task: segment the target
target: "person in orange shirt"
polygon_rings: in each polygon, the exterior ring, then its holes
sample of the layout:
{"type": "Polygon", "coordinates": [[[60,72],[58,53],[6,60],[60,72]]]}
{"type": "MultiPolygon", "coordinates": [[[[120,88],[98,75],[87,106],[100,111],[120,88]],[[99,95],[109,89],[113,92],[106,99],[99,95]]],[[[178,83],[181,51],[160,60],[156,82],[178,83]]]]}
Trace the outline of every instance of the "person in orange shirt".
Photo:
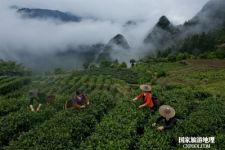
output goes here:
{"type": "Polygon", "coordinates": [[[140,85],[140,89],[142,90],[142,93],[133,99],[132,102],[134,102],[138,100],[139,99],[143,98],[144,102],[145,103],[141,105],[137,108],[140,109],[145,107],[150,108],[151,111],[155,111],[153,110],[154,106],[154,105],[152,97],[152,93],[151,91],[152,89],[150,85],[140,85]]]}

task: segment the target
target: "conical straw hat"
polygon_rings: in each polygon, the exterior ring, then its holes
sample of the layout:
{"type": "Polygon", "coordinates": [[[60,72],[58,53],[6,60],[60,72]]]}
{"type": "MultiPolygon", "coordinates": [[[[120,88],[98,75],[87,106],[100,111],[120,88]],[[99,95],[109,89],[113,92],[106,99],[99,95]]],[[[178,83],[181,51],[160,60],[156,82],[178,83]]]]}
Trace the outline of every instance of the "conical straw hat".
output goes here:
{"type": "Polygon", "coordinates": [[[140,89],[145,92],[148,92],[152,90],[150,89],[152,89],[150,85],[144,84],[142,85],[140,85],[140,89]]]}
{"type": "Polygon", "coordinates": [[[172,106],[166,105],[162,105],[161,107],[160,105],[159,111],[160,115],[168,119],[169,119],[175,116],[175,112],[174,108],[170,107],[172,106]]]}

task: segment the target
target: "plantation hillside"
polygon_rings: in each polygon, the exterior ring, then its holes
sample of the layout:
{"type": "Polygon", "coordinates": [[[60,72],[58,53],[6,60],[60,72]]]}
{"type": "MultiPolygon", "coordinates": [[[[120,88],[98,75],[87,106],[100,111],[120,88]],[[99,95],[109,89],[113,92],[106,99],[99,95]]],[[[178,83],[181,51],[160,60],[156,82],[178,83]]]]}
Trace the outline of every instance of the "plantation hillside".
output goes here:
{"type": "Polygon", "coordinates": [[[215,144],[210,145],[212,149],[225,149],[225,96],[224,92],[225,86],[225,60],[209,59],[187,59],[176,61],[154,61],[148,58],[137,61],[133,68],[117,67],[112,68],[107,66],[87,69],[82,71],[64,72],[60,72],[43,75],[16,74],[6,73],[0,75],[0,149],[9,150],[26,149],[45,150],[49,149],[60,150],[64,149],[68,150],[72,149],[89,150],[118,150],[135,149],[139,150],[158,149],[162,150],[175,149],[182,149],[182,145],[179,144],[179,137],[215,137],[215,144]],[[158,110],[155,114],[151,114],[147,108],[137,110],[138,105],[142,103],[141,101],[134,104],[130,101],[140,93],[139,84],[143,83],[148,83],[152,85],[153,89],[153,94],[159,98],[162,104],[168,104],[175,108],[178,120],[176,125],[173,129],[160,132],[151,126],[159,115],[158,110]],[[44,104],[40,112],[31,112],[28,107],[29,103],[28,91],[33,88],[38,88],[47,94],[53,94],[57,97],[54,102],[48,105],[44,104]],[[79,110],[73,109],[64,109],[64,103],[72,97],[76,89],[82,90],[87,94],[90,99],[90,104],[87,108],[79,110]]]}

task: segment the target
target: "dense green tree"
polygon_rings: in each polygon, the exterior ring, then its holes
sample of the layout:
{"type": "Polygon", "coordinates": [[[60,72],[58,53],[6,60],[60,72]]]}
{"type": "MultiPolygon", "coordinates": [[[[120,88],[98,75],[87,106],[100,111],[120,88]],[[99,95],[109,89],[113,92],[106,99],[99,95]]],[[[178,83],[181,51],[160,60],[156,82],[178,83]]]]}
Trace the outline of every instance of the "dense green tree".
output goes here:
{"type": "Polygon", "coordinates": [[[111,67],[116,68],[118,68],[119,64],[119,63],[118,59],[117,59],[113,61],[111,65],[111,67]]]}
{"type": "Polygon", "coordinates": [[[96,69],[98,67],[94,64],[92,64],[89,66],[90,70],[96,69]]]}
{"type": "Polygon", "coordinates": [[[0,60],[0,75],[8,75],[12,76],[17,75],[21,76],[26,75],[30,75],[31,73],[31,71],[23,66],[22,64],[17,64],[16,62],[12,61],[8,61],[0,60]]]}
{"type": "Polygon", "coordinates": [[[88,69],[90,64],[87,62],[83,64],[83,68],[86,69],[88,69]]]}
{"type": "Polygon", "coordinates": [[[197,54],[199,54],[206,51],[210,51],[214,49],[216,44],[215,41],[215,39],[213,35],[209,33],[205,34],[207,33],[204,33],[204,32],[200,34],[196,34],[188,37],[184,40],[182,45],[179,51],[192,53],[197,54]]]}
{"type": "Polygon", "coordinates": [[[136,62],[136,60],[135,59],[131,59],[130,62],[132,67],[134,67],[134,66],[136,62]]]}
{"type": "Polygon", "coordinates": [[[225,57],[225,48],[218,48],[215,52],[216,57],[222,59],[224,59],[225,57]]]}
{"type": "Polygon", "coordinates": [[[100,68],[107,68],[111,67],[112,63],[110,62],[112,61],[104,60],[100,62],[100,68]]]}
{"type": "Polygon", "coordinates": [[[119,68],[127,68],[127,64],[124,62],[122,62],[119,66],[119,68]]]}
{"type": "Polygon", "coordinates": [[[56,74],[60,74],[64,72],[62,69],[63,68],[55,68],[54,73],[56,74]]]}

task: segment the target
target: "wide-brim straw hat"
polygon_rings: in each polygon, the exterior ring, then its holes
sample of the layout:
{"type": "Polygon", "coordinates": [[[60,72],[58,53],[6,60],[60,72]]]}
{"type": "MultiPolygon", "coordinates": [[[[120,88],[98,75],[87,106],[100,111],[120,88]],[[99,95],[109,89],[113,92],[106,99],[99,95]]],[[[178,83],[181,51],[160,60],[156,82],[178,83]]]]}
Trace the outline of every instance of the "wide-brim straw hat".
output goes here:
{"type": "Polygon", "coordinates": [[[140,89],[145,92],[148,92],[152,90],[151,86],[146,84],[142,84],[144,85],[140,85],[140,89]]]}
{"type": "Polygon", "coordinates": [[[168,105],[162,105],[161,107],[160,105],[159,111],[160,115],[168,119],[173,118],[175,116],[175,112],[176,113],[174,108],[168,105]]]}

